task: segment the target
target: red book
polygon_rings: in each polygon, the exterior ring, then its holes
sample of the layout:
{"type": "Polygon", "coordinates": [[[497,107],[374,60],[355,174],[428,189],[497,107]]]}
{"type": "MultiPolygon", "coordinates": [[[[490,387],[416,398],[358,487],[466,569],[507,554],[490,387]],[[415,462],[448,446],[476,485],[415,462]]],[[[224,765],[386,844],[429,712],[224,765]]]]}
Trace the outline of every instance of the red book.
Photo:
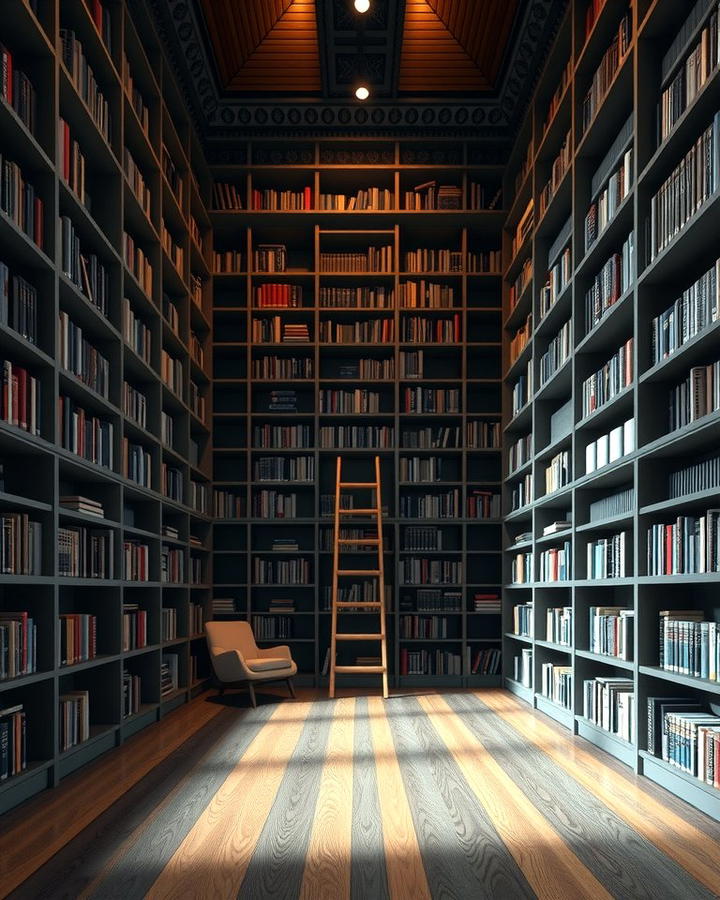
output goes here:
{"type": "Polygon", "coordinates": [[[34,241],[41,250],[44,244],[43,238],[44,228],[44,206],[42,201],[40,198],[36,197],[34,201],[34,241]]]}
{"type": "Polygon", "coordinates": [[[673,546],[673,540],[672,535],[673,529],[672,525],[665,525],[665,570],[664,574],[668,575],[672,573],[672,560],[673,556],[672,552],[673,546]]]}
{"type": "Polygon", "coordinates": [[[18,390],[18,425],[27,431],[28,425],[27,416],[28,396],[27,392],[28,382],[28,372],[23,368],[17,368],[18,390]]]}
{"type": "Polygon", "coordinates": [[[308,210],[312,209],[312,189],[309,185],[304,188],[303,209],[308,210]]]}

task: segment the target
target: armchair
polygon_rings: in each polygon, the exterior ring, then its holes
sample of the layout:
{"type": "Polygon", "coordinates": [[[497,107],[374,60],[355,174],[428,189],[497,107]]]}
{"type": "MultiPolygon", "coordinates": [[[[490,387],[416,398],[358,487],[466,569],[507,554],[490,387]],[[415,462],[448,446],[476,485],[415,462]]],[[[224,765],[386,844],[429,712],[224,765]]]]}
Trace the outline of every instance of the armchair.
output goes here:
{"type": "Polygon", "coordinates": [[[292,658],[289,647],[285,645],[262,649],[257,647],[250,624],[244,621],[234,621],[222,622],[212,621],[205,624],[207,643],[214,672],[222,695],[226,686],[247,683],[252,706],[256,708],[255,684],[284,680],[292,697],[296,697],[291,679],[297,672],[297,667],[292,658]]]}

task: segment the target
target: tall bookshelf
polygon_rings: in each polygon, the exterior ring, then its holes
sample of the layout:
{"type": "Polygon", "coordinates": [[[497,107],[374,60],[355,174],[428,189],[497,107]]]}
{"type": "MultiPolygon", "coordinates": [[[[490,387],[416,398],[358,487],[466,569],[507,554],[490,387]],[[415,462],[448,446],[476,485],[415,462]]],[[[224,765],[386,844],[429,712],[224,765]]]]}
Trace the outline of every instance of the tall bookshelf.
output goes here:
{"type": "MultiPolygon", "coordinates": [[[[234,271],[214,274],[214,489],[230,496],[233,512],[244,518],[223,519],[224,506],[215,511],[214,556],[216,614],[250,619],[257,634],[276,626],[277,639],[289,642],[303,682],[315,685],[327,683],[323,670],[330,637],[331,548],[335,458],[343,455],[345,479],[368,481],[375,452],[381,456],[391,677],[395,684],[499,684],[499,676],[471,674],[477,652],[500,647],[499,603],[475,607],[475,593],[500,595],[501,555],[499,505],[484,518],[469,518],[468,503],[476,489],[500,493],[501,278],[498,259],[483,271],[470,271],[469,255],[501,248],[501,155],[480,143],[375,139],[347,142],[333,138],[307,142],[250,141],[211,166],[218,194],[211,216],[216,252],[239,251],[234,271]],[[408,210],[406,192],[429,181],[456,187],[456,209],[408,210]],[[389,256],[382,272],[327,272],[325,255],[358,253],[385,247],[389,256]],[[412,309],[399,300],[405,284],[434,283],[438,296],[453,294],[447,308],[412,309]],[[434,271],[440,261],[426,259],[427,272],[409,274],[405,254],[421,248],[456,252],[452,271],[434,271]],[[306,563],[302,585],[261,584],[268,563],[306,563]],[[304,427],[303,447],[262,446],[261,427],[304,427]],[[253,254],[262,244],[284,244],[287,269],[279,273],[260,272],[253,254]],[[420,390],[441,391],[449,406],[420,414],[410,410],[410,397],[420,390]],[[300,298],[296,308],[258,308],[258,290],[271,298],[276,282],[300,298]],[[447,518],[428,508],[415,518],[406,518],[424,496],[456,495],[447,518]],[[297,209],[253,209],[253,202],[285,189],[297,195],[297,209]],[[453,436],[447,446],[412,448],[422,428],[447,429],[453,436]],[[340,427],[377,429],[369,446],[340,446],[340,427]],[[372,189],[374,209],[326,209],[320,208],[372,189]],[[411,571],[419,557],[445,569],[442,584],[412,584],[431,575],[411,571]],[[442,329],[445,319],[458,324],[448,340],[423,340],[410,327],[442,329]],[[285,518],[268,518],[261,501],[276,501],[272,491],[288,496],[285,518]],[[341,308],[329,306],[339,289],[376,291],[372,300],[345,299],[341,308]],[[282,341],[268,323],[277,317],[277,327],[302,326],[297,343],[282,341]],[[427,651],[434,665],[413,675],[418,659],[405,653],[427,651]],[[457,656],[456,668],[434,666],[436,652],[457,656]],[[359,406],[345,407],[339,393],[358,389],[359,406]],[[495,441],[466,437],[494,423],[495,441]],[[271,396],[271,391],[295,391],[295,408],[281,408],[288,395],[271,396]],[[274,470],[271,460],[298,458],[293,469],[274,470]],[[262,360],[274,357],[277,368],[262,368],[262,360]],[[243,209],[219,209],[238,202],[243,209]],[[260,341],[264,321],[268,342],[260,341]],[[280,368],[297,359],[296,369],[280,368]]],[[[352,643],[345,661],[377,653],[377,646],[352,643]]],[[[358,552],[353,558],[358,567],[370,567],[371,555],[358,552]]],[[[352,622],[356,632],[368,631],[361,614],[352,622]]],[[[353,519],[352,528],[368,528],[372,523],[353,519]]]]}
{"type": "Polygon", "coordinates": [[[697,139],[712,125],[717,108],[718,65],[662,137],[654,122],[664,92],[700,40],[717,3],[678,4],[667,0],[636,0],[626,3],[592,3],[572,2],[551,49],[505,174],[509,211],[504,230],[504,594],[503,609],[504,683],[511,691],[633,768],[719,819],[719,789],[648,751],[648,697],[686,698],[715,713],[719,712],[720,682],[664,669],[659,658],[660,610],[697,610],[709,621],[718,620],[717,573],[651,575],[648,551],[650,527],[675,523],[677,516],[700,516],[718,503],[719,482],[692,494],[672,485],[669,477],[699,459],[716,454],[720,416],[708,406],[690,422],[673,428],[667,416],[672,390],[689,376],[691,368],[716,362],[718,321],[710,322],[664,358],[653,358],[652,323],[717,262],[718,181],[665,244],[646,231],[655,197],[697,139]],[[585,716],[584,682],[599,679],[625,679],[635,707],[627,731],[619,718],[615,733],[585,716]],[[619,607],[633,623],[624,657],[595,651],[604,648],[591,640],[590,618],[593,607],[619,607]],[[585,381],[624,347],[629,371],[592,407],[584,405],[585,381]],[[589,108],[585,96],[627,12],[627,41],[589,108]],[[588,564],[588,543],[615,540],[615,567],[588,564]],[[607,261],[617,253],[615,280],[602,283],[590,309],[586,298],[607,261]],[[586,215],[597,202],[597,235],[586,235],[586,215]],[[542,682],[546,666],[555,666],[556,692],[542,682]],[[546,536],[547,525],[568,520],[569,528],[546,536]],[[613,204],[605,209],[603,193],[612,179],[613,204]],[[528,657],[525,673],[513,663],[528,657]]]}
{"type": "Polygon", "coordinates": [[[28,671],[32,652],[0,681],[0,710],[23,706],[28,766],[0,783],[0,812],[67,776],[191,697],[209,675],[201,623],[210,613],[212,521],[209,512],[211,473],[211,230],[206,208],[210,185],[201,150],[143,4],[105,2],[96,21],[86,0],[12,0],[5,13],[2,39],[16,69],[26,73],[36,91],[35,123],[26,117],[21,98],[0,98],[0,153],[18,166],[43,203],[42,222],[35,231],[6,208],[0,214],[0,261],[8,267],[10,309],[0,327],[3,359],[15,365],[20,408],[31,375],[40,383],[39,403],[27,413],[38,425],[24,428],[24,415],[3,414],[0,439],[3,478],[0,506],[6,521],[16,512],[41,525],[41,536],[34,556],[14,568],[5,555],[0,620],[25,611],[36,629],[34,671],[28,671]],[[107,105],[78,91],[61,39],[72,30],[107,105]],[[12,279],[20,276],[24,294],[36,289],[36,326],[18,317],[12,279]],[[74,700],[78,732],[65,741],[63,699],[73,692],[87,692],[90,713],[85,717],[85,700],[74,700]],[[67,569],[70,539],[81,540],[85,528],[91,554],[84,570],[67,569]],[[183,363],[174,389],[162,378],[161,350],[183,363]],[[79,409],[96,427],[83,444],[69,441],[79,409]],[[175,468],[181,491],[175,500],[163,490],[164,466],[175,468]],[[165,173],[160,148],[166,147],[178,175],[174,188],[165,173]],[[125,233],[144,254],[141,267],[130,266],[125,233]],[[84,262],[67,252],[68,223],[72,225],[84,262]],[[163,247],[163,221],[173,236],[175,261],[163,247]],[[172,434],[163,430],[161,412],[172,418],[172,434]],[[177,676],[165,678],[164,659],[177,676]],[[166,558],[173,580],[162,578],[166,558]],[[126,632],[126,615],[139,624],[126,632]],[[83,502],[60,503],[66,497],[83,497],[83,502]],[[129,328],[129,310],[141,326],[129,328]],[[169,319],[166,294],[175,307],[169,319]],[[101,265],[108,278],[96,277],[101,265]]]}

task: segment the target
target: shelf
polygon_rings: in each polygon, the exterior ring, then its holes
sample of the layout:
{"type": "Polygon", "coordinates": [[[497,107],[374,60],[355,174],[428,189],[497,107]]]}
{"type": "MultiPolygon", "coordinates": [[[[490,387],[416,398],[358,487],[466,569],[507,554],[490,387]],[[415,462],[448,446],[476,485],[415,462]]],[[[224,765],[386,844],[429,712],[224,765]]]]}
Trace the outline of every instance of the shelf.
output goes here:
{"type": "Polygon", "coordinates": [[[597,663],[627,670],[632,672],[635,668],[634,662],[623,660],[617,657],[603,654],[596,654],[589,651],[580,650],[576,649],[574,652],[575,656],[584,659],[597,663]]]}

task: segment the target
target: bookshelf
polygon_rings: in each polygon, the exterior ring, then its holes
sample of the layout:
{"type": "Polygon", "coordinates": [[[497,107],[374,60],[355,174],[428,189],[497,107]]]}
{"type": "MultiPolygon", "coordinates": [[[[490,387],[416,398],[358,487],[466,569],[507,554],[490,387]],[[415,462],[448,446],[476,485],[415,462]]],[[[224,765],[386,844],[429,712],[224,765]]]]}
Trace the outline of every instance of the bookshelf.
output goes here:
{"type": "Polygon", "coordinates": [[[143,4],[11,0],[3,33],[3,49],[35,88],[33,116],[24,79],[14,80],[15,96],[4,90],[0,103],[1,157],[18,165],[24,182],[33,186],[32,223],[6,203],[0,215],[0,277],[6,301],[0,326],[5,378],[16,396],[4,406],[0,426],[1,510],[6,538],[0,602],[0,630],[5,648],[0,665],[0,728],[25,729],[26,765],[0,782],[0,812],[69,775],[195,694],[209,676],[201,621],[210,615],[212,522],[209,505],[211,477],[211,228],[205,205],[211,185],[201,150],[143,4]],[[163,350],[183,365],[173,387],[160,376],[163,350]],[[165,146],[173,160],[179,180],[172,187],[163,171],[160,148],[165,146]],[[175,500],[161,489],[166,465],[176,472],[175,500]],[[75,85],[85,64],[93,71],[84,96],[75,85]],[[173,259],[162,246],[162,222],[174,237],[173,259]],[[161,431],[162,412],[172,419],[172,434],[161,431]],[[164,296],[177,311],[172,321],[165,316],[164,296]]]}
{"type": "MultiPolygon", "coordinates": [[[[215,615],[247,617],[258,632],[288,640],[305,684],[325,685],[324,663],[330,637],[331,548],[335,458],[341,452],[348,479],[366,481],[376,452],[381,457],[389,618],[390,677],[395,685],[428,684],[465,685],[499,683],[500,676],[471,673],[477,653],[500,648],[500,427],[501,329],[499,253],[503,218],[501,195],[502,158],[492,147],[444,141],[354,140],[350,148],[339,139],[289,142],[252,140],[212,163],[215,205],[211,214],[217,267],[214,276],[214,482],[216,513],[214,529],[215,615]],[[487,498],[477,490],[499,495],[493,507],[487,498]],[[267,584],[278,575],[294,583],[267,584]]],[[[345,662],[377,651],[359,643],[345,662]]],[[[353,519],[358,539],[372,523],[353,519]]],[[[368,565],[359,546],[353,562],[368,565]]],[[[355,630],[366,631],[358,614],[355,630]]]]}
{"type": "MultiPolygon", "coordinates": [[[[673,698],[713,714],[720,712],[717,676],[698,661],[659,659],[661,610],[674,610],[676,620],[717,621],[717,560],[691,551],[688,535],[705,527],[712,534],[720,485],[717,463],[699,472],[693,463],[716,456],[720,419],[706,382],[717,359],[717,252],[705,223],[718,221],[717,171],[687,209],[678,210],[671,234],[661,204],[674,198],[667,184],[695,142],[714,140],[718,58],[686,105],[675,87],[673,104],[662,99],[717,11],[717,3],[675,4],[666,0],[602,3],[571,2],[549,54],[504,176],[509,209],[504,228],[503,340],[504,482],[503,656],[505,685],[520,697],[633,768],[719,819],[720,790],[663,756],[658,737],[663,713],[658,698],[673,698]],[[698,296],[705,298],[706,314],[679,333],[669,310],[679,319],[684,304],[694,322],[698,296]],[[664,539],[673,540],[682,560],[665,562],[661,555],[664,539]],[[617,715],[602,722],[603,693],[617,715]],[[667,413],[673,395],[679,412],[671,424],[667,413]],[[655,127],[655,110],[665,110],[666,125],[655,127]],[[594,378],[620,352],[605,376],[594,378]]],[[[693,641],[708,643],[713,626],[687,625],[676,637],[690,655],[693,641]]]]}

